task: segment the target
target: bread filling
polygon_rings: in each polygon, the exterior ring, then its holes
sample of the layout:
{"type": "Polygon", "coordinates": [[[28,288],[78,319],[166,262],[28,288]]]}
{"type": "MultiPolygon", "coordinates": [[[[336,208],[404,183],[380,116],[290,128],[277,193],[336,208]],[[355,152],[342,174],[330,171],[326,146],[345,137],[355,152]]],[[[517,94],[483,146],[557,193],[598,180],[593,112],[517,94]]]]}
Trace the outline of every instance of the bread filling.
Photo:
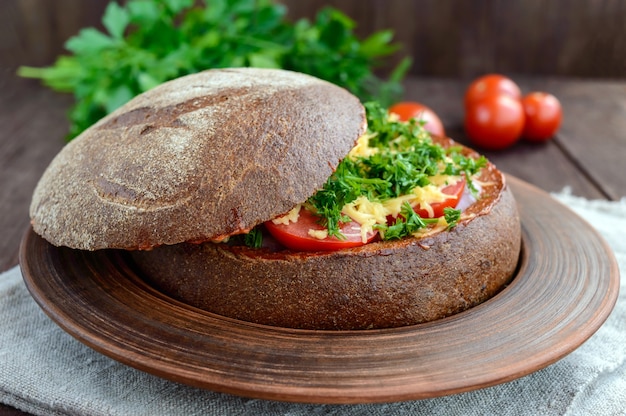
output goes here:
{"type": "Polygon", "coordinates": [[[360,136],[355,145],[323,186],[304,203],[264,224],[269,233],[288,248],[296,250],[332,250],[357,246],[379,239],[384,240],[423,235],[428,229],[453,228],[461,217],[462,210],[456,207],[462,199],[465,205],[481,196],[474,182],[487,162],[483,156],[464,154],[461,146],[457,146],[449,139],[434,138],[416,121],[402,122],[379,106],[366,104],[368,127],[366,133],[360,136]],[[328,246],[319,245],[316,241],[329,242],[328,246]]]}
{"type": "MultiPolygon", "coordinates": [[[[355,200],[344,205],[341,212],[352,220],[359,224],[362,242],[366,243],[370,233],[374,232],[377,225],[387,224],[390,218],[396,219],[401,214],[404,204],[408,203],[412,206],[419,206],[426,211],[428,218],[435,218],[433,204],[441,203],[457,196],[447,194],[441,191],[444,187],[457,184],[464,177],[457,175],[438,174],[428,178],[429,184],[413,188],[409,193],[383,201],[371,199],[364,195],[359,196],[355,200]]],[[[379,152],[378,148],[368,146],[371,135],[366,134],[360,137],[357,144],[347,156],[353,159],[360,157],[368,157],[379,152]]],[[[272,219],[272,223],[286,225],[297,222],[302,205],[298,205],[284,215],[272,219]]],[[[313,237],[322,240],[328,238],[328,230],[309,229],[308,234],[313,237]]],[[[309,204],[305,209],[314,210],[309,204]]],[[[447,225],[444,218],[440,223],[447,225]]]]}

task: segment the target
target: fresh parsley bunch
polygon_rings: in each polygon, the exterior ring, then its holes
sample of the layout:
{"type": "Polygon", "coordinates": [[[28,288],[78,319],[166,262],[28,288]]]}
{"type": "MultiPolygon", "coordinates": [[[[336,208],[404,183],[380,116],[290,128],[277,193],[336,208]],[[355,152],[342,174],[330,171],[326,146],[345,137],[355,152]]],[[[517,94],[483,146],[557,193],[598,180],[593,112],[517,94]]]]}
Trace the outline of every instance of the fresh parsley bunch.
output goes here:
{"type": "Polygon", "coordinates": [[[377,100],[387,105],[400,96],[402,91],[400,83],[410,64],[406,57],[385,81],[373,73],[382,58],[395,52],[399,46],[391,43],[392,31],[378,31],[362,41],[354,33],[355,22],[332,7],[322,10],[313,22],[303,19],[293,23],[286,20],[286,7],[269,0],[130,0],[123,7],[113,1],[107,6],[102,21],[106,33],[93,28],[84,28],[64,45],[73,54],[60,56],[52,66],[43,68],[22,67],[17,71],[20,76],[41,79],[44,84],[57,91],[72,93],[76,101],[69,114],[71,124],[68,139],[75,137],[88,127],[138,94],[168,80],[210,68],[250,66],[287,69],[310,74],[344,87],[364,101],[377,100]]]}

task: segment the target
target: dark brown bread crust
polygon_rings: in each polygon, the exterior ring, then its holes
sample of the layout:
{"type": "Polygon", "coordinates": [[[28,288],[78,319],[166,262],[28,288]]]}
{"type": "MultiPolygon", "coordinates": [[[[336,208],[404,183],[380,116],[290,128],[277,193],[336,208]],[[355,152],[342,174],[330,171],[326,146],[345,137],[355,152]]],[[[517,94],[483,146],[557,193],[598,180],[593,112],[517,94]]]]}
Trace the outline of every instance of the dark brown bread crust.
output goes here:
{"type": "Polygon", "coordinates": [[[276,326],[312,329],[340,329],[344,330],[397,327],[436,320],[465,310],[486,300],[498,293],[512,278],[517,265],[521,241],[520,223],[515,201],[500,172],[490,165],[480,179],[487,181],[482,199],[467,210],[460,224],[451,231],[442,231],[419,239],[409,238],[398,241],[372,243],[361,247],[334,252],[298,253],[287,251],[266,251],[208,243],[199,245],[185,244],[157,248],[152,251],[131,253],[139,271],[158,289],[184,302],[221,315],[247,321],[276,326]]]}
{"type": "Polygon", "coordinates": [[[208,71],[171,81],[141,95],[102,120],[66,146],[50,165],[35,190],[31,206],[33,229],[53,244],[88,250],[107,248],[136,249],[183,242],[216,239],[247,230],[290,209],[313,194],[326,180],[365,129],[365,112],[358,99],[339,87],[312,77],[287,71],[241,68],[208,71]]]}

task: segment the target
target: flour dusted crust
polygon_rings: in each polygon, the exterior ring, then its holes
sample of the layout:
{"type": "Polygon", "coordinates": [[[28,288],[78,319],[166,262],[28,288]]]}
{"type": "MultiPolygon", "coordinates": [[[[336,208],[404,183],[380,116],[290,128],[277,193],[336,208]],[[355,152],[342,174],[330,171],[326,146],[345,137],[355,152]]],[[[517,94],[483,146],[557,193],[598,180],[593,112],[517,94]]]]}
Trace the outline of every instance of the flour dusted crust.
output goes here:
{"type": "MultiPolygon", "coordinates": [[[[516,203],[502,173],[491,164],[481,172],[482,197],[465,211],[459,225],[450,231],[440,230],[424,237],[372,243],[364,246],[332,252],[300,253],[287,250],[264,250],[210,243],[177,245],[157,248],[147,252],[132,252],[131,256],[140,273],[159,290],[186,303],[217,314],[246,321],[275,326],[308,329],[345,330],[398,327],[436,320],[465,310],[486,301],[504,288],[514,275],[520,251],[521,231],[516,203]]],[[[477,155],[466,148],[464,153],[477,155]]],[[[443,140],[448,146],[454,142],[443,140]]]]}
{"type": "Polygon", "coordinates": [[[34,192],[30,211],[33,229],[52,244],[87,250],[107,248],[144,249],[159,245],[221,238],[248,230],[304,201],[322,185],[366,128],[365,111],[358,99],[342,88],[307,75],[281,70],[239,68],[211,70],[170,81],[137,97],[96,124],[66,146],[53,161],[44,174],[34,192]]]}

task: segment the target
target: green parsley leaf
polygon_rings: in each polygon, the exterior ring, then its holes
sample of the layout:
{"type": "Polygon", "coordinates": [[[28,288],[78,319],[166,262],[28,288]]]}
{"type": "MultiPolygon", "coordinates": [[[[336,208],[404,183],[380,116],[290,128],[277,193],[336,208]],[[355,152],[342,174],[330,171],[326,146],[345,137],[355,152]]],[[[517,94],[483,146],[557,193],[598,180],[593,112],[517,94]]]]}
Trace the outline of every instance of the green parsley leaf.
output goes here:
{"type": "Polygon", "coordinates": [[[416,213],[408,202],[405,202],[402,207],[401,215],[396,218],[395,222],[391,225],[377,225],[376,227],[381,233],[383,239],[386,240],[400,239],[409,236],[426,227],[431,223],[439,221],[436,219],[423,219],[416,213]]]}
{"type": "Polygon", "coordinates": [[[461,211],[457,209],[447,207],[445,208],[444,209],[444,218],[448,225],[447,228],[449,230],[455,227],[456,227],[461,216],[461,211]]]}
{"type": "Polygon", "coordinates": [[[478,192],[478,190],[473,183],[472,176],[488,165],[488,161],[485,156],[481,155],[478,159],[469,158],[461,154],[459,148],[454,148],[454,147],[447,150],[454,163],[447,165],[444,173],[448,175],[457,175],[464,174],[466,179],[467,184],[471,192],[476,196],[478,192]]]}
{"type": "Polygon", "coordinates": [[[124,32],[129,23],[129,14],[127,10],[121,7],[117,3],[113,2],[108,4],[103,17],[102,22],[104,26],[114,39],[123,39],[124,32]]]}
{"type": "Polygon", "coordinates": [[[262,246],[263,238],[262,230],[258,227],[254,227],[251,231],[244,235],[244,244],[249,247],[254,248],[259,248],[262,246]]]}
{"type": "MultiPolygon", "coordinates": [[[[71,38],[65,43],[65,47],[70,51],[76,54],[94,55],[105,49],[113,47],[115,43],[112,38],[92,28],[88,28],[80,31],[78,36],[71,38]]],[[[70,60],[67,57],[65,61],[70,60]]]]}

